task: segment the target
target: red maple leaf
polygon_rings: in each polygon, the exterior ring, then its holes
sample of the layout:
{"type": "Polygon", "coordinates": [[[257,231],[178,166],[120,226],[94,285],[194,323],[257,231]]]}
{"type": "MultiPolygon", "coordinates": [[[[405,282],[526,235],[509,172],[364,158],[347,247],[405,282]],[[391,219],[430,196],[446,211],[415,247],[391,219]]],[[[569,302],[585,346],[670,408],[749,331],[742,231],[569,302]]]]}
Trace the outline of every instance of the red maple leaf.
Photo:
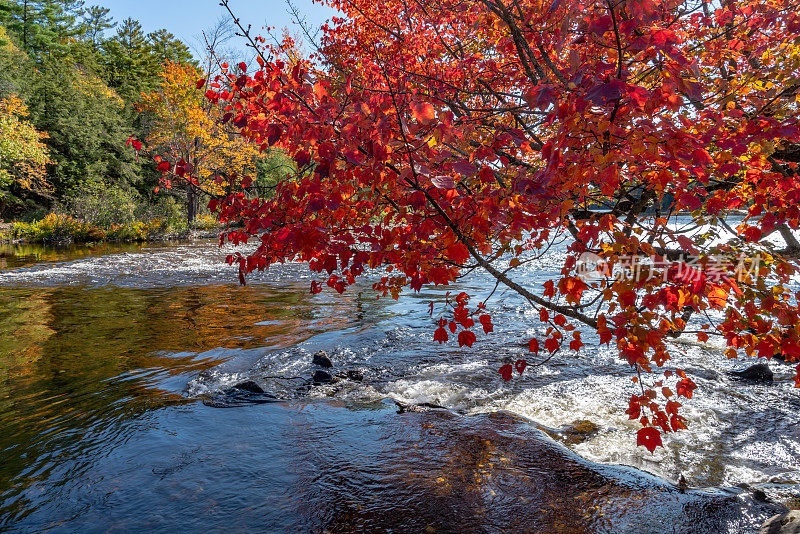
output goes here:
{"type": "Polygon", "coordinates": [[[511,365],[512,364],[507,364],[503,366],[499,369],[499,373],[505,381],[509,381],[512,379],[513,369],[511,365]]]}
{"type": "Polygon", "coordinates": [[[448,341],[449,337],[446,330],[442,327],[440,327],[435,331],[434,336],[434,341],[438,341],[440,344],[445,342],[448,341]]]}
{"type": "Polygon", "coordinates": [[[697,386],[690,378],[685,378],[678,382],[677,387],[677,394],[686,398],[691,399],[694,391],[697,386]]]}
{"type": "Polygon", "coordinates": [[[637,396],[633,396],[629,401],[629,406],[625,413],[629,415],[629,419],[634,420],[638,419],[641,414],[641,408],[639,399],[637,396]]]}
{"type": "Polygon", "coordinates": [[[660,431],[653,427],[646,427],[641,429],[637,433],[637,446],[644,446],[651,454],[658,447],[663,445],[660,431]]]}
{"type": "Polygon", "coordinates": [[[467,330],[463,330],[459,333],[458,338],[459,346],[464,346],[471,347],[476,340],[476,335],[471,331],[467,330]]]}
{"type": "Polygon", "coordinates": [[[493,326],[490,315],[484,314],[479,317],[479,321],[483,327],[485,333],[489,333],[493,331],[493,326]]]}
{"type": "Polygon", "coordinates": [[[411,104],[412,116],[423,125],[427,125],[431,123],[435,120],[436,114],[435,110],[431,104],[426,102],[411,104]]]}

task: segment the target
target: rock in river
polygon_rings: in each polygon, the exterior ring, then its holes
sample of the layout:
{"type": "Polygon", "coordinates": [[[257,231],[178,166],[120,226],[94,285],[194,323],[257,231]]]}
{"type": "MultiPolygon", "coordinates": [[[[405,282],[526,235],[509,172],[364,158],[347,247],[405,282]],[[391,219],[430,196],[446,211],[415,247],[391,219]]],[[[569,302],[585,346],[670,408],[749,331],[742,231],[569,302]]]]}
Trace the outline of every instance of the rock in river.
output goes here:
{"type": "Polygon", "coordinates": [[[329,357],[325,351],[319,351],[313,355],[312,364],[317,365],[324,368],[332,368],[333,366],[332,362],[329,357]]]}
{"type": "Polygon", "coordinates": [[[331,382],[333,380],[333,376],[327,371],[318,370],[314,372],[312,380],[314,384],[318,384],[327,383],[331,382]]]}
{"type": "Polygon", "coordinates": [[[785,513],[773,516],[765,522],[759,531],[759,534],[800,534],[800,510],[792,510],[785,513]]]}
{"type": "Polygon", "coordinates": [[[768,383],[773,381],[773,373],[766,363],[760,363],[751,366],[745,369],[730,371],[729,374],[735,378],[757,382],[768,383]]]}
{"type": "Polygon", "coordinates": [[[279,402],[277,397],[264,391],[264,389],[251,379],[237,384],[203,400],[204,405],[217,408],[229,408],[246,406],[256,404],[279,402]]]}
{"type": "MultiPolygon", "coordinates": [[[[754,533],[762,522],[784,508],[756,501],[739,489],[686,489],[684,494],[672,483],[631,467],[593,463],[547,438],[528,421],[505,412],[461,416],[443,409],[403,410],[402,415],[373,408],[357,412],[361,427],[336,434],[335,446],[298,447],[293,466],[302,479],[292,490],[302,492],[303,511],[302,524],[294,530],[313,532],[427,532],[526,532],[548,534],[691,534],[754,533]]],[[[313,420],[336,429],[341,417],[317,404],[313,420]]],[[[319,433],[303,426],[310,443],[319,443],[319,433]]]]}
{"type": "Polygon", "coordinates": [[[256,382],[252,381],[246,381],[235,385],[234,388],[235,389],[252,393],[261,394],[266,393],[256,382]]]}
{"type": "Polygon", "coordinates": [[[362,370],[356,369],[351,369],[343,372],[341,371],[337,373],[337,377],[350,380],[357,382],[362,382],[364,379],[364,374],[362,370]]]}
{"type": "Polygon", "coordinates": [[[553,432],[543,428],[543,431],[552,437],[568,445],[574,445],[587,441],[596,435],[600,429],[598,425],[588,420],[580,420],[553,432]]]}

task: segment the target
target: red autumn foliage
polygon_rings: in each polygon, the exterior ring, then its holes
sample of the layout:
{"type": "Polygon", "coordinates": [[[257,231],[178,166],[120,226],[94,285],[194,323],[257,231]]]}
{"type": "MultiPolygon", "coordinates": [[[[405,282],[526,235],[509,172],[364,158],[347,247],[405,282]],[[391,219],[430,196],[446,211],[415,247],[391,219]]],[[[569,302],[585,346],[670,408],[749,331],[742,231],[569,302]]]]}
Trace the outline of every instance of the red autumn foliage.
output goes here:
{"type": "Polygon", "coordinates": [[[500,367],[499,373],[505,381],[510,381],[513,376],[513,369],[511,364],[507,364],[500,367]]]}
{"type": "Polygon", "coordinates": [[[652,427],[645,427],[639,430],[637,434],[637,445],[643,446],[652,453],[658,446],[662,446],[662,441],[661,434],[656,428],[651,426],[652,427]]]}
{"type": "MultiPolygon", "coordinates": [[[[324,282],[340,293],[364,276],[376,276],[375,292],[396,298],[403,289],[418,291],[426,284],[448,285],[473,268],[481,269],[501,286],[518,293],[535,308],[548,333],[528,345],[536,355],[541,341],[551,356],[567,346],[576,351],[584,345],[574,328],[597,332],[599,341],[613,346],[638,379],[626,413],[643,424],[636,442],[651,451],[662,444],[661,434],[685,427],[674,392],[690,400],[696,386],[681,370],[668,369],[672,339],[701,317],[692,330],[702,342],[712,336],[726,343],[728,356],[770,355],[778,339],[794,340],[790,353],[800,353],[799,296],[786,288],[797,269],[797,241],[791,232],[800,226],[800,183],[795,162],[800,161],[796,67],[787,59],[800,39],[800,8],[797,0],[698,2],[674,0],[475,0],[385,1],[327,0],[346,16],[325,28],[321,49],[313,62],[276,60],[254,40],[261,68],[248,74],[226,71],[210,87],[207,97],[226,106],[237,128],[263,149],[278,147],[297,163],[297,170],[268,198],[249,198],[240,192],[213,204],[223,221],[244,223],[224,236],[235,243],[257,239],[258,247],[240,266],[242,273],[287,261],[304,261],[324,282]],[[560,274],[535,291],[518,270],[566,237],[571,239],[560,274]],[[653,260],[636,276],[616,276],[610,269],[582,278],[579,257],[588,251],[623,272],[627,258],[645,257],[653,260]],[[680,213],[691,221],[725,231],[728,210],[745,210],[745,216],[728,237],[712,240],[669,218],[680,213]],[[772,234],[783,236],[787,247],[781,251],[764,242],[772,234]]],[[[443,344],[456,331],[460,347],[477,342],[467,294],[446,301],[433,339],[443,344]]],[[[488,313],[477,318],[486,333],[494,330],[488,313]]],[[[504,381],[513,379],[511,364],[498,370],[504,381]]]]}

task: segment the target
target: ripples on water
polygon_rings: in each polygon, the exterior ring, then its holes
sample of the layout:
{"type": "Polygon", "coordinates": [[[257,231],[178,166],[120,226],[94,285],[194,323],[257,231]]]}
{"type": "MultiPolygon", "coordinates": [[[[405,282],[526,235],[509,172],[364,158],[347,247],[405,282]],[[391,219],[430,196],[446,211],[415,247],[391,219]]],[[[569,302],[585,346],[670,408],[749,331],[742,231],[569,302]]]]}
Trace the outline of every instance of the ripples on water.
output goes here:
{"type": "MultiPolygon", "coordinates": [[[[481,337],[472,350],[430,343],[433,329],[426,303],[445,294],[434,287],[396,301],[374,299],[366,286],[342,295],[308,294],[309,274],[301,265],[286,265],[255,277],[242,288],[212,242],[170,246],[138,246],[61,250],[5,247],[0,254],[0,529],[15,532],[228,528],[346,532],[389,527],[402,531],[503,531],[525,529],[542,532],[736,532],[751,529],[773,511],[729,489],[678,494],[671,484],[630,469],[598,466],[588,461],[635,466],[672,481],[682,472],[693,486],[733,488],[741,483],[759,487],[772,498],[786,503],[800,495],[800,397],[792,387],[791,367],[772,364],[777,380],[773,386],[733,384],[723,373],[731,366],[714,347],[689,343],[676,346],[675,359],[701,386],[685,407],[691,429],[669,437],[665,447],[652,455],[635,446],[635,429],[623,412],[632,387],[628,368],[608,348],[589,345],[578,354],[565,354],[506,384],[495,371],[507,360],[525,354],[524,345],[539,324],[514,294],[501,294],[493,307],[495,333],[481,337]],[[242,380],[252,380],[284,402],[218,410],[203,404],[242,380]],[[338,369],[361,368],[365,383],[346,382],[307,390],[300,387],[312,372],[311,354],[327,349],[338,369]],[[553,429],[585,419],[600,427],[569,454],[510,413],[553,429]],[[389,399],[444,405],[457,413],[395,414],[389,399]]],[[[528,283],[538,284],[561,265],[556,251],[545,262],[527,267],[528,283]]],[[[487,282],[476,276],[460,287],[478,295],[486,292],[487,282]]]]}

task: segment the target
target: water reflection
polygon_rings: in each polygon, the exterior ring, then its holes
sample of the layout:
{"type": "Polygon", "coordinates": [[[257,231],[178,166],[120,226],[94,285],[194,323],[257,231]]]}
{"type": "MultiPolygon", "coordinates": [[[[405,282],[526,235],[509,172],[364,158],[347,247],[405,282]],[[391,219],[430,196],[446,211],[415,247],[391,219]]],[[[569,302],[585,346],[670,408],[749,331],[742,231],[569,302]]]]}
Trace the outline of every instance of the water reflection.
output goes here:
{"type": "MultiPolygon", "coordinates": [[[[319,303],[313,304],[305,284],[272,289],[265,287],[207,286],[150,289],[57,287],[49,288],[4,287],[0,296],[0,452],[0,527],[12,525],[41,506],[43,498],[50,499],[86,476],[96,464],[137,433],[148,427],[160,409],[197,403],[182,392],[189,378],[230,358],[233,349],[250,349],[262,354],[266,349],[291,346],[327,329],[341,328],[353,321],[348,309],[320,317],[319,303]]],[[[347,307],[349,303],[339,301],[336,306],[347,307]]]]}

